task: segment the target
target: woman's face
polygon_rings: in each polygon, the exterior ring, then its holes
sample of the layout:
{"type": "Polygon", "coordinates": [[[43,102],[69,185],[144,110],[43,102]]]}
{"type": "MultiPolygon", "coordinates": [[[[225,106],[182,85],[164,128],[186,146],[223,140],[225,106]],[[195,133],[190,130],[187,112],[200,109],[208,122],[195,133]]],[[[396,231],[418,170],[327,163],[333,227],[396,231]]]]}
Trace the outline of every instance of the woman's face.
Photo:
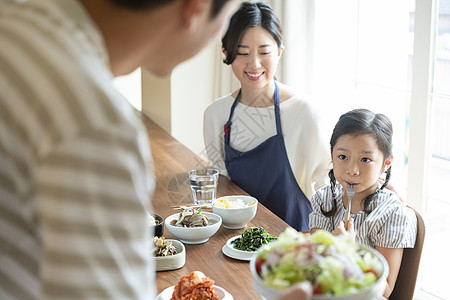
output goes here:
{"type": "Polygon", "coordinates": [[[390,165],[392,161],[392,156],[385,159],[376,142],[375,138],[367,134],[355,136],[346,134],[338,138],[332,152],[333,169],[336,180],[343,186],[345,191],[347,186],[354,183],[356,187],[355,195],[360,194],[362,199],[375,192],[378,184],[379,177],[386,167],[390,165]]]}
{"type": "Polygon", "coordinates": [[[276,42],[268,31],[259,26],[257,26],[246,30],[238,45],[237,54],[231,65],[235,75],[241,83],[242,88],[253,89],[262,89],[272,84],[273,80],[282,51],[282,49],[279,50],[276,42]]]}

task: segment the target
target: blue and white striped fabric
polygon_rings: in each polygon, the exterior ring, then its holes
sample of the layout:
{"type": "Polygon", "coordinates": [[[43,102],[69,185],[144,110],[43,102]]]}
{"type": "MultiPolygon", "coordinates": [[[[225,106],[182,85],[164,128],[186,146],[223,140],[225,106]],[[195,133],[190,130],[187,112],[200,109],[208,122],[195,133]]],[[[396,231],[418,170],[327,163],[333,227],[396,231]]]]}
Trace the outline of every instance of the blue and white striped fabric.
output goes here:
{"type": "MultiPolygon", "coordinates": [[[[414,248],[417,230],[417,220],[414,212],[401,201],[396,194],[389,190],[384,189],[378,193],[377,197],[370,206],[371,212],[368,216],[364,211],[360,211],[356,214],[350,214],[354,221],[354,225],[356,236],[355,241],[366,246],[373,247],[378,246],[386,248],[414,248]]],[[[327,186],[320,189],[312,196],[312,205],[313,211],[309,217],[309,224],[310,228],[318,228],[326,230],[330,232],[335,229],[339,221],[344,219],[345,209],[342,202],[342,187],[338,182],[336,186],[337,206],[337,212],[333,217],[329,218],[323,215],[320,210],[320,204],[326,212],[332,208],[332,199],[331,186],[327,186]]]]}
{"type": "Polygon", "coordinates": [[[145,129],[128,102],[113,86],[108,56],[101,33],[78,0],[28,0],[21,4],[3,3],[0,10],[0,299],[154,299],[156,293],[154,268],[150,261],[150,249],[147,241],[146,210],[150,210],[150,198],[155,186],[151,165],[151,156],[145,129]]]}

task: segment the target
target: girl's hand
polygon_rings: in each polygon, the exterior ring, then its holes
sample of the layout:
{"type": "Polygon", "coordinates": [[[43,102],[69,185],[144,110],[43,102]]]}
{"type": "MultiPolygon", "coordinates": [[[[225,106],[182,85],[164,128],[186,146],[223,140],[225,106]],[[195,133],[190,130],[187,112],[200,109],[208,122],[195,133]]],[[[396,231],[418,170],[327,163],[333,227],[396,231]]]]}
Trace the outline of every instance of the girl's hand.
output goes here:
{"type": "Polygon", "coordinates": [[[354,242],[355,240],[354,223],[354,219],[352,218],[350,218],[348,222],[348,227],[346,230],[344,223],[345,222],[341,220],[338,224],[335,230],[332,231],[332,234],[336,236],[341,235],[345,235],[352,239],[354,242]]]}

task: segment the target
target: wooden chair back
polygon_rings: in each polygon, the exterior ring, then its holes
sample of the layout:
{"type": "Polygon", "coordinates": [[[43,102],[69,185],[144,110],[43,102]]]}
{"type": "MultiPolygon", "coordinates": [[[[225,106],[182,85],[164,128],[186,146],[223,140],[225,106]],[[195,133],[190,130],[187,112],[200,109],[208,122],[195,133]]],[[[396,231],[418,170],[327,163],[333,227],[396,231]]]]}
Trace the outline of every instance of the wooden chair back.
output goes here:
{"type": "Polygon", "coordinates": [[[419,267],[423,246],[425,234],[425,225],[422,217],[419,212],[414,209],[410,207],[415,212],[417,219],[417,233],[416,240],[414,248],[405,248],[403,254],[402,260],[398,276],[392,293],[389,299],[392,300],[408,300],[413,298],[419,267]]]}

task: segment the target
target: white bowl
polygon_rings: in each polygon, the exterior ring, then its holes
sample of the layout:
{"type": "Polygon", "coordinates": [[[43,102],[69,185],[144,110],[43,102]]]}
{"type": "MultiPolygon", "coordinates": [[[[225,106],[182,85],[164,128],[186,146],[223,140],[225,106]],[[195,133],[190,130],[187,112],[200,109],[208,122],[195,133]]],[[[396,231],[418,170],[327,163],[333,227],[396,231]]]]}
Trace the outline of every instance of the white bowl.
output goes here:
{"type": "Polygon", "coordinates": [[[221,216],[223,226],[228,229],[239,229],[245,227],[249,221],[250,221],[255,217],[257,209],[258,201],[256,198],[246,195],[235,195],[231,196],[220,197],[212,202],[212,208],[213,212],[221,216]],[[231,201],[240,199],[247,205],[251,205],[241,208],[221,208],[214,205],[222,199],[227,199],[231,201]]]}
{"type": "MultiPolygon", "coordinates": [[[[381,262],[383,266],[382,274],[378,274],[379,276],[378,280],[372,285],[364,289],[362,289],[356,294],[350,294],[337,296],[329,295],[313,295],[312,300],[357,300],[380,299],[385,289],[387,276],[389,271],[389,268],[386,259],[377,251],[373,249],[362,246],[374,254],[381,262]]],[[[266,285],[256,271],[255,262],[258,257],[259,252],[263,250],[261,247],[257,252],[257,254],[252,257],[250,263],[250,267],[252,275],[252,281],[253,287],[263,299],[277,299],[283,292],[283,290],[277,289],[266,285]]]]}
{"type": "Polygon", "coordinates": [[[172,242],[172,245],[176,248],[177,252],[176,254],[168,256],[162,256],[154,257],[154,258],[156,265],[156,271],[160,271],[173,270],[180,268],[185,264],[186,257],[186,253],[184,245],[180,241],[171,239],[168,239],[165,241],[172,242]]]}
{"type": "Polygon", "coordinates": [[[197,244],[204,243],[208,241],[210,237],[216,233],[220,227],[222,223],[222,218],[218,215],[214,213],[202,212],[208,219],[208,225],[204,227],[181,227],[172,225],[169,223],[173,220],[177,220],[179,216],[179,213],[171,215],[165,219],[165,225],[168,230],[176,237],[182,242],[186,244],[197,244]]]}

